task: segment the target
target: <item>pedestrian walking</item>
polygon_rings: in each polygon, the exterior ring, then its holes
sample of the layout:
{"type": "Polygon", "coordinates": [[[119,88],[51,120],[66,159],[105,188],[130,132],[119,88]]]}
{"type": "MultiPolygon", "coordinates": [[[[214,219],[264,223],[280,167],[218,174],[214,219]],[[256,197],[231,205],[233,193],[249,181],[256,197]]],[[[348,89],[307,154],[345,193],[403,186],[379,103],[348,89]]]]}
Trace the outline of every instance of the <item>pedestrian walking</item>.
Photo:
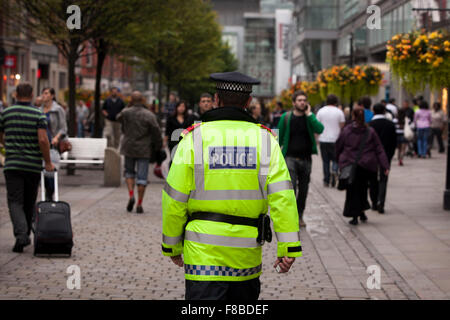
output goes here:
{"type": "Polygon", "coordinates": [[[388,102],[385,107],[387,112],[389,112],[392,116],[392,118],[396,118],[398,115],[398,108],[395,104],[396,99],[392,98],[389,100],[389,104],[388,102]]]}
{"type": "Polygon", "coordinates": [[[442,135],[444,130],[445,130],[445,126],[447,122],[447,118],[445,114],[442,110],[441,103],[435,102],[433,105],[433,109],[431,112],[431,132],[429,142],[428,151],[431,156],[431,149],[434,143],[434,137],[436,137],[438,143],[439,149],[439,153],[444,153],[445,151],[442,135]]]}
{"type": "Polygon", "coordinates": [[[164,141],[164,147],[168,145],[171,155],[173,149],[178,143],[180,135],[183,129],[189,128],[189,125],[193,123],[192,119],[188,115],[188,109],[185,101],[182,100],[177,103],[175,107],[174,112],[167,120],[166,125],[164,141]]]}
{"type": "Polygon", "coordinates": [[[79,100],[77,104],[76,112],[77,120],[77,137],[82,138],[86,137],[85,136],[85,128],[87,124],[87,120],[89,115],[89,110],[82,100],[79,100]]]}
{"type": "Polygon", "coordinates": [[[107,146],[112,147],[118,149],[120,141],[121,129],[120,123],[116,120],[116,116],[125,108],[125,104],[123,100],[118,96],[118,89],[114,87],[111,91],[111,96],[106,99],[103,104],[102,108],[102,112],[105,117],[104,135],[107,139],[107,146]]]}
{"type": "Polygon", "coordinates": [[[417,139],[418,157],[426,159],[428,148],[428,140],[431,129],[431,121],[432,123],[431,113],[429,109],[429,104],[425,101],[421,101],[419,105],[419,109],[414,115],[414,124],[417,131],[417,139]]]}
{"type": "Polygon", "coordinates": [[[365,123],[369,123],[372,119],[374,114],[373,113],[371,109],[372,103],[371,99],[368,97],[367,96],[360,98],[360,100],[358,102],[358,106],[364,109],[365,121],[365,123]]]}
{"type": "MultiPolygon", "coordinates": [[[[56,167],[57,171],[59,168],[59,160],[60,156],[58,148],[60,142],[67,134],[67,128],[66,113],[61,105],[59,105],[55,98],[56,94],[55,90],[52,88],[44,88],[41,95],[43,103],[39,110],[46,116],[47,124],[47,133],[50,144],[50,154],[52,161],[56,167]]],[[[52,201],[55,189],[53,177],[44,176],[45,188],[45,195],[46,201],[52,201]]]]}
{"type": "Polygon", "coordinates": [[[166,115],[166,119],[167,118],[173,115],[175,111],[176,106],[178,103],[178,97],[175,93],[171,92],[169,95],[169,101],[167,102],[166,103],[164,107],[164,111],[166,115]]]}
{"type": "Polygon", "coordinates": [[[201,124],[197,124],[185,130],[179,145],[162,194],[163,222],[163,234],[162,253],[185,270],[187,300],[257,300],[260,292],[260,277],[262,270],[262,246],[265,241],[271,241],[270,221],[267,212],[270,205],[270,214],[278,241],[277,259],[274,265],[280,273],[288,272],[296,257],[302,255],[294,193],[290,180],[289,173],[277,142],[270,130],[258,124],[245,110],[251,102],[252,85],[259,84],[257,80],[237,72],[230,72],[210,75],[216,83],[217,92],[215,98],[218,108],[209,111],[203,115],[201,124]]]}
{"type": "Polygon", "coordinates": [[[254,100],[252,100],[251,104],[248,110],[251,116],[255,119],[256,123],[262,124],[266,126],[269,126],[269,124],[264,121],[264,117],[262,115],[262,111],[260,102],[256,99],[254,100]]]}
{"type": "Polygon", "coordinates": [[[193,124],[197,121],[201,121],[201,116],[206,112],[212,109],[213,104],[213,100],[211,95],[208,93],[203,93],[200,97],[199,105],[199,109],[198,112],[194,112],[193,114],[192,121],[189,125],[189,126],[193,124]]]}
{"type": "Polygon", "coordinates": [[[403,103],[402,107],[398,112],[398,116],[393,121],[396,127],[397,139],[397,147],[398,151],[397,155],[399,166],[404,166],[403,160],[406,153],[407,148],[410,142],[406,139],[405,134],[405,127],[406,121],[410,125],[414,118],[414,113],[413,109],[409,107],[409,101],[405,100],[403,103]]]}
{"type": "Polygon", "coordinates": [[[311,107],[308,102],[306,93],[302,91],[296,91],[293,96],[293,110],[284,114],[281,118],[279,124],[279,142],[289,170],[295,192],[297,196],[296,198],[300,227],[306,227],[306,223],[304,222],[303,218],[309,186],[310,178],[312,167],[312,154],[317,154],[316,140],[314,134],[321,134],[324,129],[323,125],[311,111],[311,107]]]}
{"type": "Polygon", "coordinates": [[[386,154],[378,136],[373,128],[367,126],[365,122],[364,108],[357,107],[352,112],[352,118],[353,122],[342,130],[339,138],[336,143],[336,157],[337,155],[340,171],[351,164],[355,166],[353,183],[347,187],[343,215],[352,219],[349,223],[353,225],[358,225],[358,216],[363,222],[368,221],[364,211],[370,209],[370,205],[367,198],[368,186],[369,181],[375,178],[379,166],[386,176],[389,174],[389,163],[386,154]]]}
{"type": "Polygon", "coordinates": [[[279,101],[277,101],[275,109],[272,113],[271,116],[271,129],[277,129],[278,127],[278,125],[282,115],[286,112],[283,108],[283,106],[281,102],[279,101]]]}
{"type": "Polygon", "coordinates": [[[37,108],[31,105],[33,88],[30,84],[22,83],[16,87],[16,96],[17,102],[0,114],[0,143],[5,145],[6,153],[5,165],[3,170],[6,183],[8,207],[16,241],[12,252],[23,252],[23,248],[31,243],[30,236],[32,220],[42,169],[42,158],[45,162],[45,170],[54,171],[50,156],[50,145],[47,133],[47,125],[46,116],[37,108]]]}
{"type": "Polygon", "coordinates": [[[125,177],[129,194],[129,201],[127,205],[127,211],[132,212],[135,203],[134,190],[137,184],[138,198],[136,212],[140,214],[144,212],[142,205],[146,187],[148,182],[148,176],[149,162],[152,155],[152,143],[154,146],[153,150],[160,150],[162,145],[162,139],[160,129],[156,117],[143,103],[143,95],[138,91],[132,92],[130,107],[123,110],[115,117],[122,127],[123,137],[120,150],[125,157],[125,177]]]}
{"type": "Polygon", "coordinates": [[[338,96],[331,94],[327,96],[326,105],[319,110],[317,114],[317,120],[323,124],[324,130],[319,137],[320,149],[323,165],[323,171],[324,177],[323,181],[325,187],[329,187],[330,183],[332,187],[335,187],[338,177],[338,166],[336,158],[335,145],[336,141],[338,138],[341,130],[345,124],[345,116],[343,111],[338,108],[338,96]],[[331,165],[331,173],[330,170],[330,163],[331,165]]]}
{"type": "MultiPolygon", "coordinates": [[[[395,124],[385,116],[386,112],[386,107],[380,103],[373,106],[374,116],[369,124],[376,132],[382,144],[390,166],[393,157],[397,146],[397,133],[395,124]]],[[[376,179],[369,181],[370,196],[373,210],[377,211],[381,214],[384,214],[385,203],[387,190],[388,177],[383,170],[379,169],[376,179]]]]}

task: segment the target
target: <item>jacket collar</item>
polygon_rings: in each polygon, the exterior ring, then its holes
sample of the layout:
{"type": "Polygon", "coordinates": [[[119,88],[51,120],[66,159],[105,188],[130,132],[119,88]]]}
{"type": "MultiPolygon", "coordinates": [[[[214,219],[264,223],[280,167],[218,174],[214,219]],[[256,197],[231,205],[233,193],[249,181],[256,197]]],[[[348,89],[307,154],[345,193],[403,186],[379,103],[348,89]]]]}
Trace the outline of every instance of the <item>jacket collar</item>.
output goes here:
{"type": "Polygon", "coordinates": [[[221,107],[210,110],[201,115],[201,121],[204,122],[226,120],[245,121],[253,123],[257,123],[255,119],[248,114],[245,109],[237,107],[221,107]]]}
{"type": "Polygon", "coordinates": [[[373,120],[382,119],[387,119],[385,115],[383,114],[376,114],[378,115],[374,115],[372,119],[373,122],[373,120]]]}
{"type": "MultiPolygon", "coordinates": [[[[49,112],[56,112],[60,109],[58,108],[62,108],[56,101],[52,101],[52,104],[50,109],[49,112]]],[[[43,105],[40,107],[41,111],[44,111],[44,107],[43,105]]]]}
{"type": "Polygon", "coordinates": [[[25,106],[32,106],[31,102],[28,102],[18,101],[17,100],[16,105],[25,106]]]}

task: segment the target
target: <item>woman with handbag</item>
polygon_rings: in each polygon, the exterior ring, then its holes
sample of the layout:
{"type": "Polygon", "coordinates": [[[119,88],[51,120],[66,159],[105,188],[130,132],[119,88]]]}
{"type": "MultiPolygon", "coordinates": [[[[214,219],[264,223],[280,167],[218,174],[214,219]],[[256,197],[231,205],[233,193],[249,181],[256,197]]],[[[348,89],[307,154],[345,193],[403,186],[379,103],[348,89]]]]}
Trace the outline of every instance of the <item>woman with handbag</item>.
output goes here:
{"type": "Polygon", "coordinates": [[[410,124],[412,123],[414,117],[414,113],[413,109],[409,107],[409,101],[405,100],[402,107],[398,112],[398,117],[393,120],[396,126],[398,155],[399,166],[403,166],[403,160],[406,153],[406,150],[409,143],[414,140],[414,133],[412,129],[410,124]]]}
{"type": "MultiPolygon", "coordinates": [[[[44,88],[41,96],[43,103],[40,108],[46,117],[48,127],[47,134],[51,145],[50,155],[53,162],[54,160],[56,169],[59,169],[60,150],[59,151],[60,144],[66,135],[67,129],[66,114],[63,108],[56,102],[55,95],[55,90],[52,88],[44,88]]],[[[54,181],[53,177],[45,177],[46,201],[52,201],[54,192],[54,181]]]]}
{"type": "Polygon", "coordinates": [[[383,147],[378,136],[373,128],[368,127],[365,122],[364,109],[357,106],[352,113],[352,123],[346,126],[342,131],[336,143],[336,157],[338,161],[341,174],[338,189],[346,189],[346,197],[343,216],[353,218],[349,223],[353,225],[358,225],[358,216],[363,222],[367,221],[367,217],[363,211],[370,209],[370,205],[367,198],[369,180],[376,178],[378,167],[381,167],[387,176],[389,172],[389,163],[383,147]]]}

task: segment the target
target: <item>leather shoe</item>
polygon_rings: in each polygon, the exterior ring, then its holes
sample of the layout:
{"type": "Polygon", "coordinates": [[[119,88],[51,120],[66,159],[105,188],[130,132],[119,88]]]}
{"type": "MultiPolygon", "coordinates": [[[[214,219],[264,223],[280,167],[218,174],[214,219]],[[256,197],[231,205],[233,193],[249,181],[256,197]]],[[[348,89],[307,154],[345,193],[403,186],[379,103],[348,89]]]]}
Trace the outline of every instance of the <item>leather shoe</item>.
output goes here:
{"type": "Polygon", "coordinates": [[[357,218],[353,218],[350,222],[349,220],[349,224],[353,225],[357,225],[358,223],[358,222],[357,218]]]}
{"type": "Polygon", "coordinates": [[[140,214],[144,213],[142,206],[137,206],[136,213],[140,214]]]}
{"type": "Polygon", "coordinates": [[[27,240],[24,242],[17,239],[15,244],[12,250],[12,251],[17,253],[21,253],[23,252],[23,248],[31,244],[31,241],[28,237],[27,240]]]}

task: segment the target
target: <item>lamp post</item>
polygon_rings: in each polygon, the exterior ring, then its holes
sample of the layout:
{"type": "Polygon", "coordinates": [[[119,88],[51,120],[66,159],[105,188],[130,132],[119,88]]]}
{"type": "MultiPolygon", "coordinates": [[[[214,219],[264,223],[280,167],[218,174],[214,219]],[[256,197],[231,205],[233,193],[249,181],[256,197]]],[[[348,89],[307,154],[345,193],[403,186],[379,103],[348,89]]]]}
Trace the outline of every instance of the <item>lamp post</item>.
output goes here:
{"type": "MultiPolygon", "coordinates": [[[[351,32],[350,35],[350,61],[349,65],[351,69],[352,68],[354,67],[354,32],[351,32]]],[[[353,103],[354,103],[352,95],[351,94],[350,103],[350,112],[353,111],[353,103]]]]}

